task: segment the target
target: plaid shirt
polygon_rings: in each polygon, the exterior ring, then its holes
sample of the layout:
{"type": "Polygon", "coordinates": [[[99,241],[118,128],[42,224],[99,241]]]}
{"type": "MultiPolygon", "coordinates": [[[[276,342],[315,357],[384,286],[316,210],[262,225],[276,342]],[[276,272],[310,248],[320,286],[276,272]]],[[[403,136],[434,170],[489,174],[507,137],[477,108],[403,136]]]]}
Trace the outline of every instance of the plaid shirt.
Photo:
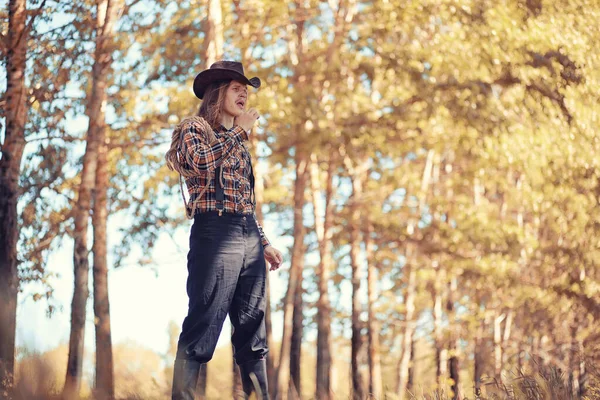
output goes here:
{"type": "Polygon", "coordinates": [[[222,180],[224,192],[223,211],[228,213],[251,214],[255,218],[260,234],[263,248],[270,244],[256,218],[254,206],[252,199],[252,189],[250,180],[251,172],[251,159],[250,154],[244,142],[249,138],[243,128],[236,126],[228,130],[222,126],[219,130],[214,132],[217,139],[210,143],[208,136],[197,123],[191,121],[182,127],[183,143],[181,151],[185,156],[184,168],[195,172],[192,176],[186,176],[185,179],[190,198],[188,205],[189,211],[193,213],[216,211],[215,176],[216,169],[221,165],[222,173],[222,180]]]}

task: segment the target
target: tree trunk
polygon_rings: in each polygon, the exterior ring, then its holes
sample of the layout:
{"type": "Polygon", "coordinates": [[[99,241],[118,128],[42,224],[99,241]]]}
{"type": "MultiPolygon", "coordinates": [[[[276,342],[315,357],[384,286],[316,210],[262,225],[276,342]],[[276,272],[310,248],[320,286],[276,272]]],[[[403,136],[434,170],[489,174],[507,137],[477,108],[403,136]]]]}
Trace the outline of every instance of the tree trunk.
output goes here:
{"type": "Polygon", "coordinates": [[[522,337],[518,342],[517,347],[518,345],[517,364],[518,371],[522,371],[523,369],[524,348],[524,345],[522,337]]]}
{"type": "MultiPolygon", "coordinates": [[[[405,329],[402,346],[402,354],[399,366],[397,386],[397,391],[400,399],[404,399],[409,379],[409,375],[410,361],[412,357],[413,337],[415,329],[415,310],[416,274],[415,264],[418,260],[417,256],[417,252],[413,245],[411,244],[406,246],[406,254],[407,262],[404,268],[404,272],[407,279],[407,285],[405,299],[406,312],[405,317],[405,329]]],[[[423,193],[418,204],[417,215],[421,215],[422,211],[427,203],[427,195],[429,191],[429,187],[433,176],[435,152],[431,149],[428,154],[422,176],[421,185],[421,192],[423,193]]],[[[408,224],[408,233],[413,235],[418,223],[414,221],[408,224]]]]}
{"type": "Polygon", "coordinates": [[[545,334],[541,336],[539,343],[538,355],[539,355],[540,364],[543,368],[543,370],[547,370],[546,369],[550,363],[550,359],[549,356],[548,347],[547,345],[549,340],[548,336],[545,334]]]}
{"type": "MultiPolygon", "coordinates": [[[[105,124],[100,123],[99,138],[100,143],[96,173],[96,186],[92,220],[94,232],[93,258],[93,293],[96,341],[96,391],[95,395],[98,400],[109,400],[114,398],[114,374],[109,301],[108,282],[107,247],[107,220],[108,216],[107,193],[109,182],[107,167],[107,146],[105,142],[106,130],[105,124]]],[[[100,115],[101,120],[104,121],[104,116],[100,115]]]]}
{"type": "Polygon", "coordinates": [[[367,218],[364,235],[367,263],[367,279],[368,301],[368,351],[369,373],[369,393],[373,398],[377,399],[381,398],[383,393],[382,380],[379,334],[380,334],[379,325],[374,307],[374,304],[378,296],[376,285],[378,280],[376,266],[374,258],[374,248],[371,236],[373,228],[367,218]]]}
{"type": "MultiPolygon", "coordinates": [[[[434,333],[433,331],[435,350],[436,376],[436,383],[437,389],[445,389],[445,381],[447,373],[447,351],[444,337],[443,324],[443,312],[444,290],[446,286],[446,275],[445,271],[441,266],[441,259],[435,259],[431,262],[435,272],[435,279],[433,283],[433,315],[434,333]]],[[[438,197],[442,195],[442,189],[444,185],[440,183],[441,162],[441,158],[433,156],[432,159],[432,165],[431,176],[433,187],[433,196],[438,197]]]]}
{"type": "MultiPolygon", "coordinates": [[[[270,349],[273,345],[272,322],[271,302],[270,285],[270,280],[267,276],[266,289],[266,297],[267,303],[265,316],[266,334],[267,344],[270,349]]],[[[275,384],[276,378],[276,368],[274,362],[274,357],[268,354],[267,359],[267,374],[269,385],[270,398],[274,398],[276,388],[275,384]]]]}
{"type": "MultiPolygon", "coordinates": [[[[306,158],[301,150],[297,149],[295,158],[296,166],[296,177],[294,195],[294,220],[293,225],[294,241],[292,251],[292,255],[291,264],[289,272],[289,282],[283,306],[284,314],[283,332],[280,353],[280,357],[277,372],[276,389],[277,387],[275,398],[287,399],[290,382],[290,357],[293,321],[294,301],[296,290],[298,285],[297,278],[301,272],[303,256],[304,246],[304,240],[303,209],[305,201],[305,195],[307,162],[306,158]]],[[[298,128],[298,136],[302,137],[300,125],[298,128]]]]}
{"type": "Polygon", "coordinates": [[[208,11],[207,15],[204,45],[203,58],[204,69],[208,69],[214,62],[222,58],[224,40],[221,1],[219,0],[208,0],[208,11]]]}
{"type": "Polygon", "coordinates": [[[413,264],[416,259],[413,252],[409,250],[407,256],[408,260],[404,267],[404,271],[407,277],[407,285],[405,297],[405,305],[406,309],[405,320],[405,329],[402,344],[402,354],[400,362],[397,390],[399,399],[403,400],[405,397],[408,381],[410,363],[413,337],[415,328],[414,313],[415,309],[416,275],[416,269],[413,264]]]}
{"type": "Polygon", "coordinates": [[[578,385],[575,366],[576,366],[577,349],[578,345],[576,338],[577,330],[577,325],[575,322],[571,327],[571,340],[569,352],[568,365],[568,385],[569,391],[572,396],[577,397],[578,393],[578,385]]]}
{"type": "MultiPolygon", "coordinates": [[[[255,195],[257,207],[256,208],[256,216],[259,223],[263,224],[263,215],[261,207],[263,200],[264,181],[259,168],[255,164],[255,195]]],[[[267,275],[266,286],[266,300],[265,323],[267,344],[269,348],[273,345],[272,325],[271,306],[270,283],[270,279],[267,275]]],[[[268,382],[270,383],[269,390],[271,393],[271,397],[274,397],[274,391],[275,387],[274,383],[276,378],[276,372],[274,364],[274,358],[271,356],[267,356],[267,370],[268,382]]],[[[250,139],[254,154],[256,154],[257,144],[258,140],[256,135],[251,135],[250,139]]],[[[241,389],[241,381],[240,383],[240,391],[241,389]]]]}
{"type": "Polygon", "coordinates": [[[332,263],[332,251],[331,230],[333,209],[332,204],[334,160],[330,157],[326,176],[325,193],[325,204],[323,205],[321,199],[321,193],[317,160],[315,155],[311,163],[311,188],[316,235],[319,245],[320,260],[317,272],[317,280],[319,295],[317,303],[317,353],[316,376],[316,398],[326,400],[331,399],[331,370],[332,366],[331,353],[331,307],[329,298],[328,285],[330,278],[330,271],[332,263]]]}
{"type": "Polygon", "coordinates": [[[74,212],[75,225],[74,232],[74,291],[71,309],[71,325],[67,369],[64,390],[66,397],[71,398],[78,395],[81,384],[81,376],[84,346],[84,337],[86,314],[86,305],[89,294],[88,284],[89,272],[88,249],[87,237],[91,198],[91,194],[95,184],[96,169],[99,143],[99,131],[104,123],[104,109],[106,97],[107,76],[111,66],[111,46],[112,30],[116,8],[113,1],[106,0],[98,0],[97,5],[97,18],[95,59],[92,71],[92,88],[88,100],[87,110],[89,121],[86,149],[83,160],[83,167],[77,202],[74,212]]]}
{"type": "Polygon", "coordinates": [[[506,316],[505,314],[496,314],[494,321],[494,374],[495,378],[501,380],[502,364],[502,350],[501,339],[502,327],[501,325],[506,316]]]}
{"type": "Polygon", "coordinates": [[[578,347],[579,353],[579,372],[578,376],[579,384],[579,397],[582,398],[587,394],[587,370],[585,362],[585,354],[583,344],[583,342],[580,338],[578,347]]]}
{"type": "Polygon", "coordinates": [[[474,378],[475,394],[480,397],[481,393],[481,389],[483,370],[483,364],[484,360],[482,352],[484,343],[483,341],[483,337],[485,329],[485,323],[483,318],[482,318],[478,327],[475,340],[474,353],[474,378]]]}
{"type": "Polygon", "coordinates": [[[434,299],[434,307],[433,311],[434,323],[435,359],[436,361],[436,382],[439,389],[443,388],[445,385],[444,381],[447,374],[447,349],[443,334],[443,329],[442,325],[443,321],[443,299],[442,288],[444,284],[444,279],[439,268],[437,270],[435,286],[433,295],[434,299]]]}
{"type": "Polygon", "coordinates": [[[352,177],[352,193],[350,201],[351,212],[349,232],[350,230],[350,255],[352,274],[352,311],[351,324],[352,328],[351,349],[352,393],[352,400],[361,400],[365,398],[364,380],[361,371],[361,361],[363,346],[363,340],[362,333],[363,323],[360,317],[362,310],[360,299],[360,292],[362,275],[359,262],[360,248],[360,220],[359,212],[363,188],[363,174],[359,171],[351,172],[352,177]]]}
{"type": "Polygon", "coordinates": [[[407,389],[409,392],[414,393],[415,373],[415,353],[416,341],[413,333],[413,337],[411,343],[411,354],[410,359],[408,376],[407,389]]]}
{"type": "Polygon", "coordinates": [[[539,366],[541,362],[539,357],[540,339],[539,335],[534,333],[534,335],[531,341],[530,350],[531,357],[529,359],[530,373],[538,373],[540,370],[539,366]]]}
{"type": "Polygon", "coordinates": [[[20,166],[25,145],[25,132],[27,101],[25,89],[25,73],[27,45],[29,34],[26,24],[26,0],[10,0],[8,4],[9,24],[6,40],[7,49],[6,58],[7,83],[5,109],[5,139],[1,146],[2,154],[0,161],[0,222],[0,282],[0,392],[12,387],[14,374],[16,317],[18,289],[17,244],[19,235],[18,227],[17,203],[20,192],[19,186],[20,166]]]}
{"type": "MultiPolygon", "coordinates": [[[[304,126],[304,121],[299,121],[295,128],[296,137],[295,156],[295,167],[294,210],[293,232],[294,238],[289,276],[289,282],[283,305],[284,316],[283,321],[283,329],[279,361],[277,368],[276,388],[274,398],[287,400],[290,383],[290,357],[292,336],[294,300],[298,283],[296,277],[303,273],[297,269],[302,269],[305,232],[303,222],[303,210],[305,203],[305,193],[308,163],[308,153],[302,146],[305,133],[304,126]]],[[[298,1],[294,1],[294,8],[288,7],[288,12],[294,11],[296,15],[290,21],[286,28],[289,35],[287,42],[288,46],[288,53],[294,69],[292,80],[293,85],[299,95],[310,89],[300,84],[307,78],[303,73],[304,51],[304,5],[298,1]]]]}
{"type": "Polygon", "coordinates": [[[459,378],[460,368],[459,370],[458,345],[457,346],[458,338],[455,331],[457,329],[456,325],[454,307],[454,298],[457,288],[457,282],[454,278],[449,285],[447,307],[447,311],[450,324],[454,325],[451,329],[451,337],[449,343],[449,372],[452,383],[451,385],[452,399],[455,400],[461,399],[461,395],[459,392],[459,386],[460,382],[459,378]]]}
{"type": "Polygon", "coordinates": [[[302,266],[296,270],[296,292],[294,298],[293,323],[290,356],[290,374],[291,380],[290,391],[292,399],[301,399],[301,347],[303,332],[303,311],[302,288],[302,272],[303,266],[302,266]]]}
{"type": "Polygon", "coordinates": [[[508,353],[507,348],[510,342],[510,337],[511,337],[514,314],[513,310],[508,310],[506,319],[504,327],[504,331],[502,341],[502,364],[501,369],[503,369],[507,362],[508,353]]]}

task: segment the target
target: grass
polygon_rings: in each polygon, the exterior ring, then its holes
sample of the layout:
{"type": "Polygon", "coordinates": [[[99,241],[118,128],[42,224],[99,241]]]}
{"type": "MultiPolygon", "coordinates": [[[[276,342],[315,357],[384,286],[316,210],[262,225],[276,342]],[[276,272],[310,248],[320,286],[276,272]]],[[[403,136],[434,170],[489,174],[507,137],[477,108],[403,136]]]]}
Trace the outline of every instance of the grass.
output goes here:
{"type": "MultiPolygon", "coordinates": [[[[557,368],[551,367],[540,367],[540,371],[534,374],[526,374],[521,371],[517,371],[503,381],[492,379],[483,383],[483,394],[473,393],[469,394],[465,393],[462,397],[463,400],[595,400],[600,399],[600,375],[595,371],[589,371],[585,394],[581,397],[572,391],[568,383],[568,376],[557,368]]],[[[31,382],[26,379],[15,385],[13,395],[7,399],[16,400],[63,400],[61,396],[51,392],[57,393],[56,389],[43,385],[44,377],[39,375],[31,382]]],[[[409,394],[405,399],[416,400],[445,400],[452,399],[452,393],[448,390],[433,390],[426,394],[409,394]]],[[[119,397],[118,400],[165,400],[170,398],[164,394],[151,399],[133,393],[123,397],[119,397]]],[[[394,400],[400,398],[396,394],[388,393],[381,399],[376,399],[371,396],[368,400],[394,400]]],[[[81,400],[94,400],[93,395],[83,396],[81,400]]]]}

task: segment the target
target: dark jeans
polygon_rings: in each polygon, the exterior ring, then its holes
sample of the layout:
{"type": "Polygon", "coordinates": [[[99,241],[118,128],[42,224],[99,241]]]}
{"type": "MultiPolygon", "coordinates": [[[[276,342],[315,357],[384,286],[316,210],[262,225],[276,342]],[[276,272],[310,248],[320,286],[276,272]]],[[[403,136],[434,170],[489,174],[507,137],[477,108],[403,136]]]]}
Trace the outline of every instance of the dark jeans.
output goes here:
{"type": "Polygon", "coordinates": [[[220,217],[216,212],[196,214],[190,236],[190,249],[188,255],[188,270],[187,291],[189,298],[188,314],[184,321],[178,343],[177,358],[205,363],[212,358],[225,319],[228,312],[233,328],[232,341],[234,348],[234,357],[238,364],[264,358],[268,352],[264,317],[266,306],[266,265],[258,228],[252,215],[246,215],[225,213],[220,217]]]}

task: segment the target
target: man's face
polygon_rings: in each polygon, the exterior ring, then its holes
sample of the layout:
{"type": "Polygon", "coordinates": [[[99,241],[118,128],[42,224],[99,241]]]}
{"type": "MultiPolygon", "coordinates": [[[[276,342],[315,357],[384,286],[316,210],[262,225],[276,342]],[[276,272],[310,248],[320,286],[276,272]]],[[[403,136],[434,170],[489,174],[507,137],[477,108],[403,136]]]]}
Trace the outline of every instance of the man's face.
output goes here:
{"type": "Polygon", "coordinates": [[[235,117],[239,116],[246,108],[247,102],[247,96],[248,92],[245,84],[232,80],[227,90],[224,103],[223,112],[232,116],[235,117]]]}

